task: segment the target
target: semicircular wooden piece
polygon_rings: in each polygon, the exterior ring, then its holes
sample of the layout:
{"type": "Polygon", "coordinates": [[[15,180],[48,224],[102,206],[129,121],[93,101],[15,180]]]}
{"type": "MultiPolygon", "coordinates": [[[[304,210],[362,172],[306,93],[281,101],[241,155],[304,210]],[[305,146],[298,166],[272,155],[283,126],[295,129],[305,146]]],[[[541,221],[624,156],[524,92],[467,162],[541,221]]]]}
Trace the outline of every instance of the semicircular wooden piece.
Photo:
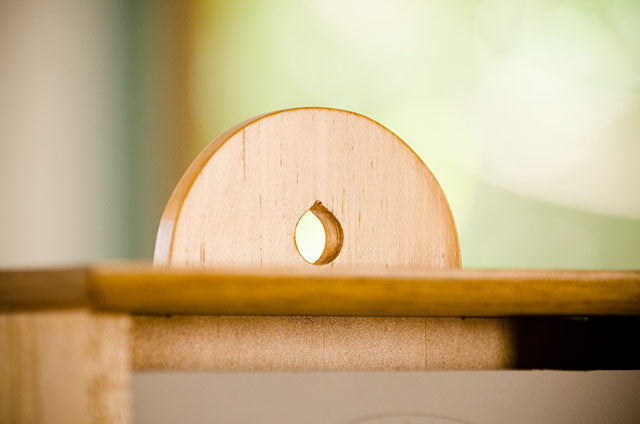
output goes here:
{"type": "Polygon", "coordinates": [[[454,221],[444,193],[427,167],[403,141],[390,131],[372,120],[352,112],[323,108],[303,108],[280,111],[255,117],[236,126],[215,139],[194,161],[180,181],[169,201],[162,217],[157,237],[154,261],[156,265],[209,267],[241,265],[256,266],[281,266],[330,270],[362,270],[444,268],[460,268],[459,244],[454,221]],[[306,262],[297,251],[294,234],[298,219],[310,209],[323,223],[327,235],[325,249],[314,265],[306,262]]]}

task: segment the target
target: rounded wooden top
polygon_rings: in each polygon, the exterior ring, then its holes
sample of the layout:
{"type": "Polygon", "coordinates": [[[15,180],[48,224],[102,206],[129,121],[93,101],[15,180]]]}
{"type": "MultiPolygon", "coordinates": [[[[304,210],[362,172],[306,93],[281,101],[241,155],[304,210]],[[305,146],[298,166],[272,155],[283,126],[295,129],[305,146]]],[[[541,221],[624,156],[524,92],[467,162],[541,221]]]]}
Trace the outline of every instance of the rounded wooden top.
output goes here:
{"type": "Polygon", "coordinates": [[[373,120],[351,112],[324,108],[303,108],[280,111],[255,117],[238,125],[224,133],[207,146],[186,171],[168,202],[159,227],[154,258],[154,265],[201,267],[244,265],[257,266],[282,266],[322,270],[368,270],[393,269],[460,268],[460,259],[458,239],[454,221],[445,196],[436,180],[422,161],[400,138],[373,120]],[[320,219],[326,231],[326,248],[315,265],[305,261],[297,251],[294,234],[298,219],[309,210],[320,219]]]}

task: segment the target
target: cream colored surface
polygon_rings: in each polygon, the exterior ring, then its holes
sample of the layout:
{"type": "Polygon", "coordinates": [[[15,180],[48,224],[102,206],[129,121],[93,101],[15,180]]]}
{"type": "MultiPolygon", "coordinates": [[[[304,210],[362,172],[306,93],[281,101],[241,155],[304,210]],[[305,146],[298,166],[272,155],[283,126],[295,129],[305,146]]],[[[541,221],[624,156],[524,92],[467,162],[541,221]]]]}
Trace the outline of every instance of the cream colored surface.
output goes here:
{"type": "Polygon", "coordinates": [[[67,310],[0,314],[0,423],[48,423],[87,424],[130,423],[130,386],[129,333],[130,319],[124,315],[95,314],[85,310],[67,310]]]}
{"type": "Polygon", "coordinates": [[[640,422],[638,395],[640,391],[640,371],[555,372],[541,371],[457,372],[354,372],[294,373],[136,373],[133,378],[134,408],[134,422],[141,424],[262,423],[285,424],[539,424],[635,424],[640,422]]]}
{"type": "Polygon", "coordinates": [[[61,0],[54,2],[38,0],[0,1],[0,205],[0,267],[79,263],[121,255],[125,237],[120,230],[128,225],[120,211],[125,208],[121,177],[127,173],[121,160],[123,140],[120,81],[123,70],[117,59],[124,49],[119,46],[122,31],[113,32],[114,26],[119,26],[119,5],[112,2],[88,2],[81,0],[61,0]]]}

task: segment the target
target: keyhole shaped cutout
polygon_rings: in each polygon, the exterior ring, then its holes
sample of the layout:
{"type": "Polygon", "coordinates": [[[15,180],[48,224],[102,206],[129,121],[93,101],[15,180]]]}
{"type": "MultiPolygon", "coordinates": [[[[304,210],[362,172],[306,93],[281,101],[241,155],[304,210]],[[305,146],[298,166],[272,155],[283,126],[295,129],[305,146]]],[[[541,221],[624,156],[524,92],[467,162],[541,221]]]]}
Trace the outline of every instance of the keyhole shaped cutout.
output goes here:
{"type": "Polygon", "coordinates": [[[305,212],[297,222],[294,235],[294,243],[301,257],[310,264],[317,265],[323,265],[331,263],[339,254],[343,244],[343,230],[338,220],[320,201],[316,201],[310,209],[305,212]]]}

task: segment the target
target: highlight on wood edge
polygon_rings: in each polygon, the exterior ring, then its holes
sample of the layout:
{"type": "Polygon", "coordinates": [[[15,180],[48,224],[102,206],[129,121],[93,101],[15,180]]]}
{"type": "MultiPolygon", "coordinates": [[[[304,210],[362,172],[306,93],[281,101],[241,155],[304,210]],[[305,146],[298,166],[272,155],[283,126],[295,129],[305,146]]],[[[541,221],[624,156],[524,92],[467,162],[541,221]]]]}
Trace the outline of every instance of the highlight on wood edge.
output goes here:
{"type": "Polygon", "coordinates": [[[523,315],[640,315],[640,271],[547,271],[465,270],[396,272],[387,275],[359,273],[355,274],[298,273],[288,274],[284,271],[208,270],[155,269],[149,266],[97,266],[72,270],[0,272],[0,306],[1,310],[86,306],[101,310],[127,311],[136,314],[324,315],[359,316],[500,316],[523,315]]]}

